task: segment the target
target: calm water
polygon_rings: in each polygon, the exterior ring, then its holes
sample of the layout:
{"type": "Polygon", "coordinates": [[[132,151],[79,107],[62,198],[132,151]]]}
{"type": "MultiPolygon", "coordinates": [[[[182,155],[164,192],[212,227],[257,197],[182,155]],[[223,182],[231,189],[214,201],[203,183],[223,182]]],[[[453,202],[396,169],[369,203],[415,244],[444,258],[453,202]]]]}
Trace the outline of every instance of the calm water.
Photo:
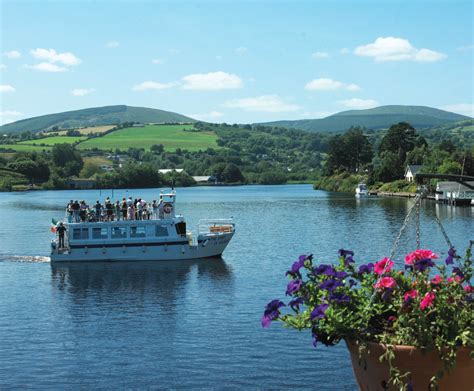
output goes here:
{"type": "MultiPolygon", "coordinates": [[[[270,299],[283,297],[286,284],[285,271],[299,254],[312,252],[321,261],[335,261],[339,247],[353,249],[359,261],[377,260],[388,254],[411,200],[401,199],[370,199],[357,201],[354,197],[315,191],[306,185],[182,189],[178,191],[178,210],[186,217],[191,229],[202,218],[234,216],[238,230],[221,260],[155,264],[146,263],[92,264],[53,267],[48,260],[50,217],[62,217],[64,204],[70,199],[86,199],[91,203],[99,197],[99,191],[65,191],[0,194],[0,389],[32,387],[51,389],[91,388],[220,389],[288,389],[355,390],[348,354],[342,345],[334,348],[312,347],[310,333],[287,330],[276,324],[266,331],[260,328],[260,317],[264,306],[270,299]]],[[[456,208],[425,202],[422,217],[422,245],[445,255],[447,247],[432,217],[438,214],[455,246],[463,250],[470,239],[474,239],[473,208],[456,208]]],[[[150,200],[156,197],[157,191],[115,191],[115,198],[130,194],[150,200]]],[[[415,245],[412,229],[402,242],[399,257],[415,245]]],[[[111,193],[102,191],[101,200],[111,193]]]]}

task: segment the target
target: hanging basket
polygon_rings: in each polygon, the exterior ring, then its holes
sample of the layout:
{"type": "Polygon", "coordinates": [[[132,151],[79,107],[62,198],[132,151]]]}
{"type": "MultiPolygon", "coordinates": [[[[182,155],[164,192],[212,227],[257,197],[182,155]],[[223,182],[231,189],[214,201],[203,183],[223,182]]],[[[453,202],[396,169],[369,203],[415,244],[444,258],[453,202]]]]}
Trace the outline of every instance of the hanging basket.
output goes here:
{"type": "MultiPolygon", "coordinates": [[[[367,391],[389,390],[398,391],[398,387],[389,384],[388,380],[390,376],[390,367],[387,360],[380,361],[380,357],[387,351],[383,345],[375,343],[367,343],[368,351],[359,352],[359,346],[353,341],[346,341],[350,354],[355,377],[359,386],[360,390],[367,391]]],[[[437,352],[431,352],[423,353],[420,349],[410,346],[395,345],[391,347],[395,354],[395,358],[392,362],[392,366],[396,367],[402,374],[410,372],[408,379],[413,391],[430,390],[430,379],[438,373],[444,367],[437,352]]],[[[463,347],[458,349],[456,359],[456,365],[450,372],[446,373],[438,382],[438,391],[474,391],[474,360],[470,359],[471,348],[463,347]]]]}

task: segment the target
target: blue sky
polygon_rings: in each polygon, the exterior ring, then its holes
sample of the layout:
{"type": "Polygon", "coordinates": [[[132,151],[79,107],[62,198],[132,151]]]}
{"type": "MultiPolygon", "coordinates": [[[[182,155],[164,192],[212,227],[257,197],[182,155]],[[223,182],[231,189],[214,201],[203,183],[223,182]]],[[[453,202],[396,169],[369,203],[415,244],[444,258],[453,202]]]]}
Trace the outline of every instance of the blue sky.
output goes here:
{"type": "Polygon", "coordinates": [[[318,118],[343,110],[365,108],[389,104],[422,105],[473,115],[474,19],[472,1],[375,1],[371,2],[327,1],[215,1],[211,2],[43,1],[0,1],[1,7],[1,100],[0,121],[4,123],[33,116],[90,107],[118,104],[159,108],[214,122],[242,123],[285,119],[318,118]]]}

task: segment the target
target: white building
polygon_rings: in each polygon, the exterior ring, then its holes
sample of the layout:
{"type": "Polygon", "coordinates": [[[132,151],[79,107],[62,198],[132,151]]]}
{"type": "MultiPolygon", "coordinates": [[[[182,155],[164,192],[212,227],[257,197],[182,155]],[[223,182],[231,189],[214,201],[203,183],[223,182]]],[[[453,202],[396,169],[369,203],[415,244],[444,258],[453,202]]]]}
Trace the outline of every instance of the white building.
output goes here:
{"type": "Polygon", "coordinates": [[[405,172],[405,180],[409,182],[413,182],[417,173],[419,172],[422,166],[420,165],[407,165],[405,172]]]}

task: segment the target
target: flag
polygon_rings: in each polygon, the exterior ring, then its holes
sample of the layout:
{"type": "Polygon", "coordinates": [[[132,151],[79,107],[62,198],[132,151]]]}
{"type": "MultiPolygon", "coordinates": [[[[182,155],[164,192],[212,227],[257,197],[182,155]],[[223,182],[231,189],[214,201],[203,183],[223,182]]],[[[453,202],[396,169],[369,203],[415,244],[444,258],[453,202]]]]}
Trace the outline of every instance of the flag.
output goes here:
{"type": "Polygon", "coordinates": [[[51,226],[50,230],[52,233],[56,233],[56,226],[58,222],[53,217],[51,221],[51,226]]]}

